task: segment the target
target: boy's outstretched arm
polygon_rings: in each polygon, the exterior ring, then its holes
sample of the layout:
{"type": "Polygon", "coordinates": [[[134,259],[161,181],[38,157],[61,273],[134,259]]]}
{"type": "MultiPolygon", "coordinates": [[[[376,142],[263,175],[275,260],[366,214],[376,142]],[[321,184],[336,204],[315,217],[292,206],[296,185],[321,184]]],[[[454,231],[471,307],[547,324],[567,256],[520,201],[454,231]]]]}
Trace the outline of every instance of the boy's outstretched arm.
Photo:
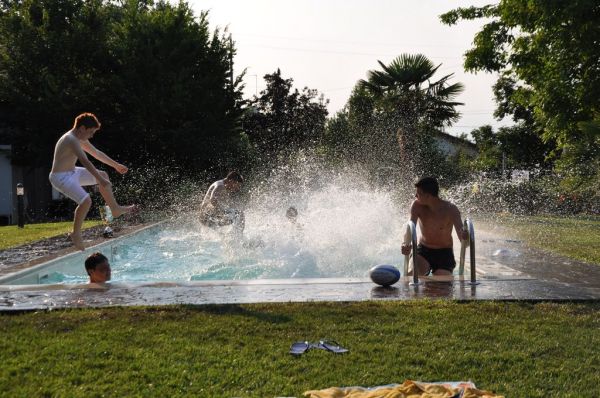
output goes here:
{"type": "Polygon", "coordinates": [[[99,150],[95,147],[87,140],[85,141],[81,141],[81,146],[84,151],[88,153],[95,158],[103,163],[108,165],[112,167],[121,174],[125,174],[128,170],[126,166],[117,162],[111,158],[103,152],[99,150]]]}
{"type": "Polygon", "coordinates": [[[102,176],[95,167],[89,160],[86,155],[82,147],[77,139],[73,139],[68,141],[79,161],[96,179],[100,185],[105,186],[109,186],[111,185],[110,181],[102,176]]]}

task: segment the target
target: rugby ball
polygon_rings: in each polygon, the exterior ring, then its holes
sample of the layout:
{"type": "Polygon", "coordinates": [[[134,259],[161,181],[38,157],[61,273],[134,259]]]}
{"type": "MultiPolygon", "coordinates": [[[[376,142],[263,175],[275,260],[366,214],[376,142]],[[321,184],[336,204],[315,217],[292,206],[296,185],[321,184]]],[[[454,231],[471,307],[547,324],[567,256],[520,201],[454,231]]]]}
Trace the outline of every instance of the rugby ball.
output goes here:
{"type": "Polygon", "coordinates": [[[369,275],[372,281],[377,284],[383,286],[390,286],[397,282],[400,278],[400,271],[396,267],[392,265],[383,264],[381,265],[377,265],[371,268],[369,272],[369,275]]]}

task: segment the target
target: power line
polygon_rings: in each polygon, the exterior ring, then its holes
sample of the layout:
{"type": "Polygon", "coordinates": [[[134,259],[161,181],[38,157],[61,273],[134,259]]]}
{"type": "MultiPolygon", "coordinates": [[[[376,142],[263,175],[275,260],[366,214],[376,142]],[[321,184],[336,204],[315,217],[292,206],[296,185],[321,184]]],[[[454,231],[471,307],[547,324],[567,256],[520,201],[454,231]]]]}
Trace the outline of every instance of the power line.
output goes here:
{"type": "MultiPolygon", "coordinates": [[[[278,50],[289,51],[311,52],[318,53],[324,53],[346,55],[356,55],[365,56],[380,57],[389,56],[393,57],[398,56],[398,53],[393,54],[373,53],[369,53],[349,51],[327,50],[315,49],[299,48],[289,47],[273,46],[257,44],[246,44],[245,47],[265,48],[278,50]]],[[[463,57],[427,57],[434,59],[460,59],[463,57]]],[[[441,69],[442,70],[450,67],[446,67],[441,69]]],[[[463,65],[460,64],[456,66],[463,65]]]]}
{"type": "Polygon", "coordinates": [[[464,48],[464,46],[453,45],[437,44],[409,43],[395,43],[352,41],[336,40],[317,38],[307,38],[291,37],[277,36],[254,34],[236,34],[236,37],[251,37],[266,38],[284,40],[298,41],[319,42],[339,44],[366,45],[373,46],[373,45],[392,46],[406,46],[429,47],[458,48],[464,48]]]}

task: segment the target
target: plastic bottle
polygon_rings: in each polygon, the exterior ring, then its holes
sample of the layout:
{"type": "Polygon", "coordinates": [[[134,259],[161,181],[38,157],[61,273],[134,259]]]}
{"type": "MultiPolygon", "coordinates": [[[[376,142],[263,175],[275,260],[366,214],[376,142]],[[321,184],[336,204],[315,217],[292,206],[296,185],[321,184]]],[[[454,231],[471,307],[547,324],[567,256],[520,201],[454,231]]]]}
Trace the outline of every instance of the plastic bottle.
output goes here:
{"type": "Polygon", "coordinates": [[[112,212],[109,206],[107,205],[105,206],[104,207],[104,220],[109,223],[112,222],[113,219],[112,212]]]}

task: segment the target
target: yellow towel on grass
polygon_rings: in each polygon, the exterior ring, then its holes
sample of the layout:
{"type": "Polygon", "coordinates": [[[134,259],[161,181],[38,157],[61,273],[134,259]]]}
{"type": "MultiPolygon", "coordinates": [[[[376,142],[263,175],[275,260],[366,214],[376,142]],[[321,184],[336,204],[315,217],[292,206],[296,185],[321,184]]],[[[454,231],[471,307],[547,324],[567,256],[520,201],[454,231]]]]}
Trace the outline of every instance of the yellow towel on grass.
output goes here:
{"type": "Polygon", "coordinates": [[[477,389],[469,386],[455,388],[447,385],[430,383],[423,383],[406,380],[402,385],[383,387],[371,390],[360,387],[338,388],[334,387],[322,390],[313,390],[304,392],[305,396],[311,398],[453,398],[464,389],[464,392],[461,398],[505,398],[491,392],[477,389]]]}

